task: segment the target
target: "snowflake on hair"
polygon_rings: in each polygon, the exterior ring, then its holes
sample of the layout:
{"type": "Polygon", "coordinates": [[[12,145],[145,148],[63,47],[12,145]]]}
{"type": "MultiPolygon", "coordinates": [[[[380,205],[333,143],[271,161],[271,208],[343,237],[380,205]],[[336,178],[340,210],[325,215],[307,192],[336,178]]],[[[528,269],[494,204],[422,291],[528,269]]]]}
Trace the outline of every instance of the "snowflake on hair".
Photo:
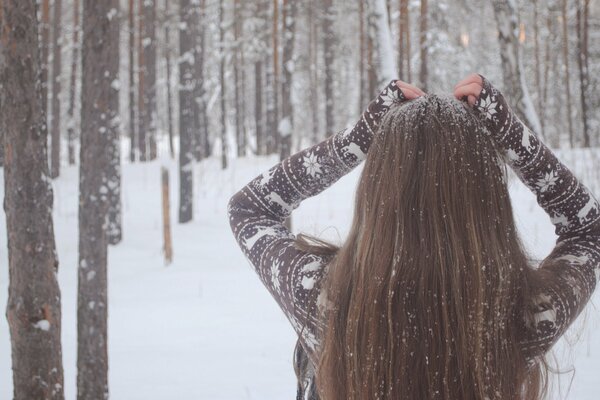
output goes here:
{"type": "Polygon", "coordinates": [[[310,152],[305,156],[303,158],[303,166],[305,167],[306,173],[312,177],[314,177],[322,173],[321,165],[318,161],[318,157],[314,153],[310,152]]]}

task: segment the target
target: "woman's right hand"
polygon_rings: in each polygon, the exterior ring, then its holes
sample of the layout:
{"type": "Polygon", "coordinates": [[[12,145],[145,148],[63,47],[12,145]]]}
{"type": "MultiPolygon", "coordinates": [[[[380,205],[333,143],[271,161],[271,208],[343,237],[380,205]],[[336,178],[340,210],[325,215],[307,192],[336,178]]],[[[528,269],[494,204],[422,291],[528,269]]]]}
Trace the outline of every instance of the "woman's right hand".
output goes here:
{"type": "Polygon", "coordinates": [[[483,87],[483,79],[481,75],[474,73],[469,75],[454,86],[454,96],[459,100],[466,100],[471,107],[475,106],[483,87]]]}

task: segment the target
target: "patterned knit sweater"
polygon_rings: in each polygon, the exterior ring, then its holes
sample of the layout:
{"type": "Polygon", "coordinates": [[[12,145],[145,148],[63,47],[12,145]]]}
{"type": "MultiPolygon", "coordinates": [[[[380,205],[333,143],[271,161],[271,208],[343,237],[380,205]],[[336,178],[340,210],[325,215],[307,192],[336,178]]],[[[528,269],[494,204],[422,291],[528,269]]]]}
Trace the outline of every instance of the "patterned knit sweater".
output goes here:
{"type": "MultiPolygon", "coordinates": [[[[353,128],[346,129],[315,145],[290,156],[251,181],[231,198],[228,208],[229,220],[236,240],[258,274],[262,282],[277,302],[299,336],[302,347],[298,346],[295,356],[295,366],[305,368],[299,384],[298,398],[314,398],[313,366],[318,360],[318,335],[324,327],[314,311],[316,306],[322,307],[323,298],[312,293],[321,289],[319,283],[327,271],[328,258],[300,250],[294,246],[295,236],[284,226],[284,221],[304,199],[318,194],[349,172],[365,159],[375,131],[382,117],[391,107],[407,100],[399,88],[392,81],[367,108],[353,128]]],[[[548,213],[558,236],[556,245],[549,256],[542,262],[541,268],[551,268],[553,279],[546,289],[532,299],[535,319],[522,325],[527,327],[520,344],[530,363],[547,352],[582,311],[591,296],[600,277],[600,205],[591,193],[513,113],[501,93],[483,77],[483,89],[475,105],[509,164],[523,183],[536,195],[538,204],[548,213]]]]}

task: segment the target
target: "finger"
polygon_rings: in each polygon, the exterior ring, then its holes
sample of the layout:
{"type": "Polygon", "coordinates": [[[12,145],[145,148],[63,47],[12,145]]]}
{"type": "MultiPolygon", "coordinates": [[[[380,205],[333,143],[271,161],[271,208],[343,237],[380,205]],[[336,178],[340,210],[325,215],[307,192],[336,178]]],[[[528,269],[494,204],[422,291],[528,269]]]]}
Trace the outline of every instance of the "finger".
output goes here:
{"type": "Polygon", "coordinates": [[[468,104],[472,106],[472,108],[475,104],[477,100],[476,96],[470,95],[468,97],[468,104]]]}
{"type": "Polygon", "coordinates": [[[455,89],[461,86],[467,85],[473,83],[482,83],[482,80],[480,75],[474,73],[469,75],[455,85],[455,89]]]}
{"type": "Polygon", "coordinates": [[[400,85],[398,86],[402,89],[404,89],[406,88],[411,90],[421,95],[421,96],[425,96],[426,94],[419,88],[413,85],[400,81],[400,85]]]}
{"type": "Polygon", "coordinates": [[[478,83],[472,83],[457,88],[454,92],[454,96],[458,99],[460,99],[464,96],[467,96],[472,95],[477,98],[481,92],[482,88],[482,85],[478,83]]]}
{"type": "Polygon", "coordinates": [[[411,100],[417,98],[421,96],[419,93],[409,88],[402,88],[401,90],[404,96],[409,100],[411,100]]]}

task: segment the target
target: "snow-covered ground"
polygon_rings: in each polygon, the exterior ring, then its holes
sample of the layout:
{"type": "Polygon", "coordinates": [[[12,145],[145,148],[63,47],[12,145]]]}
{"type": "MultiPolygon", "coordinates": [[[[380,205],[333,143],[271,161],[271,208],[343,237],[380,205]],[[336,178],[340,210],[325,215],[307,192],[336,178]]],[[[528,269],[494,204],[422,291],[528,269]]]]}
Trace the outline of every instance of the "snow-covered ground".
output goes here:
{"type": "MultiPolygon", "coordinates": [[[[184,225],[177,224],[177,167],[175,162],[165,159],[145,164],[124,164],[123,180],[124,241],[109,250],[109,323],[110,391],[112,400],[236,400],[245,399],[278,400],[295,398],[295,378],[291,361],[295,336],[292,328],[262,286],[233,240],[226,216],[226,203],[231,194],[256,175],[276,162],[276,158],[252,158],[236,161],[227,171],[220,171],[217,160],[209,160],[195,166],[195,221],[184,225]],[[174,262],[167,267],[163,263],[160,194],[160,167],[164,165],[170,169],[174,252],[174,262]]],[[[55,205],[54,212],[56,239],[60,263],[59,277],[63,302],[63,344],[66,399],[75,399],[76,369],[77,210],[78,172],[75,167],[65,167],[60,178],[54,182],[55,205]]],[[[318,197],[306,201],[294,214],[294,229],[338,240],[345,235],[350,219],[358,169],[318,197]]],[[[587,320],[579,342],[573,349],[573,358],[563,354],[564,340],[557,346],[563,369],[576,368],[570,393],[566,397],[566,390],[573,373],[563,375],[561,388],[553,387],[554,397],[583,400],[598,398],[597,379],[600,366],[600,312],[592,305],[587,308],[587,320]]],[[[518,221],[524,240],[535,257],[543,258],[553,246],[555,238],[549,219],[524,186],[514,180],[511,187],[518,221]]],[[[0,320],[0,399],[10,399],[12,395],[9,334],[6,320],[3,316],[0,320]]],[[[4,213],[0,214],[0,308],[3,313],[6,306],[8,281],[4,213]]],[[[578,166],[580,176],[585,177],[592,165],[578,166]]],[[[581,325],[581,317],[574,329],[581,325]]]]}

